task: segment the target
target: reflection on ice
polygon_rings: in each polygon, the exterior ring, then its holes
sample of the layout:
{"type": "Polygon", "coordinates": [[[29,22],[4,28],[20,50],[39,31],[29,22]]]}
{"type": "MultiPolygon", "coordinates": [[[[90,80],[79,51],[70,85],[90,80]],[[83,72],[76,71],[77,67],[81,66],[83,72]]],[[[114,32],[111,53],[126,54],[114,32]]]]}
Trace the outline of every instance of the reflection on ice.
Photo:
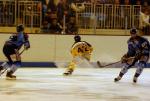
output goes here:
{"type": "Polygon", "coordinates": [[[150,70],[146,68],[136,84],[132,84],[132,78],[134,74],[135,69],[131,69],[128,73],[120,82],[116,83],[113,82],[114,77],[117,76],[117,75],[120,70],[120,67],[119,69],[113,68],[114,69],[108,68],[99,69],[91,68],[77,68],[73,75],[69,76],[63,76],[62,74],[64,70],[65,69],[59,68],[56,69],[52,68],[43,68],[45,69],[39,68],[21,68],[16,72],[17,78],[17,80],[5,80],[4,74],[0,80],[0,100],[2,101],[8,99],[6,100],[15,101],[68,101],[150,101],[150,96],[149,98],[150,92],[149,93],[150,85],[150,70]]]}

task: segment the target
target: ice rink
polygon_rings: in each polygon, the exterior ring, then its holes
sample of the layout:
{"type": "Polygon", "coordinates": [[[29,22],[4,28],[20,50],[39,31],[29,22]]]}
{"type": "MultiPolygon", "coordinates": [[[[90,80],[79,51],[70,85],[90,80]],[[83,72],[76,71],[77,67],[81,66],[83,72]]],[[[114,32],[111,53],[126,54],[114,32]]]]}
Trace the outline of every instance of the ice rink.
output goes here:
{"type": "Polygon", "coordinates": [[[113,80],[118,74],[120,70],[120,68],[101,68],[103,69],[95,68],[77,68],[72,76],[63,76],[62,73],[64,72],[65,68],[19,68],[17,72],[16,71],[17,79],[18,80],[5,80],[5,75],[3,75],[0,79],[0,101],[54,101],[150,101],[150,69],[144,69],[143,73],[136,84],[132,83],[132,78],[134,74],[135,70],[136,69],[130,69],[129,71],[120,82],[115,83],[113,80]]]}

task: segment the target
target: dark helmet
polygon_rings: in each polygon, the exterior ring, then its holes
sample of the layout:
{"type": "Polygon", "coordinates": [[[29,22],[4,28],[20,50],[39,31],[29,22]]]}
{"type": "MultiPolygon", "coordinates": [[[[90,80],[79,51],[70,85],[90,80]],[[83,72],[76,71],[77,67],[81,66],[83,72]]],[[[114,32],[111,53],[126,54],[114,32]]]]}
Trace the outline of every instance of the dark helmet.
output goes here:
{"type": "Polygon", "coordinates": [[[25,31],[24,30],[24,26],[25,25],[21,24],[17,26],[17,32],[25,31]]]}
{"type": "Polygon", "coordinates": [[[79,35],[75,35],[74,38],[75,42],[80,42],[81,41],[81,37],[79,35]]]}
{"type": "Polygon", "coordinates": [[[136,28],[132,28],[131,30],[130,28],[130,34],[137,34],[137,29],[136,28]]]}

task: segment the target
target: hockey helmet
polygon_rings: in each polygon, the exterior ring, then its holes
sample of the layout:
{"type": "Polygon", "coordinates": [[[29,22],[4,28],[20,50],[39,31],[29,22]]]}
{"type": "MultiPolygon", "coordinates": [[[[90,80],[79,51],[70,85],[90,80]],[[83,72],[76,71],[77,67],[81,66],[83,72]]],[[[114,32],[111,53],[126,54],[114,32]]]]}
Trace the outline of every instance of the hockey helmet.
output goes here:
{"type": "Polygon", "coordinates": [[[17,32],[25,31],[24,30],[24,25],[23,24],[19,24],[17,27],[17,32]]]}
{"type": "Polygon", "coordinates": [[[137,29],[136,28],[132,28],[131,30],[130,28],[130,34],[137,34],[137,29]]]}
{"type": "Polygon", "coordinates": [[[81,37],[79,35],[75,35],[74,38],[75,42],[80,42],[81,41],[81,37]]]}

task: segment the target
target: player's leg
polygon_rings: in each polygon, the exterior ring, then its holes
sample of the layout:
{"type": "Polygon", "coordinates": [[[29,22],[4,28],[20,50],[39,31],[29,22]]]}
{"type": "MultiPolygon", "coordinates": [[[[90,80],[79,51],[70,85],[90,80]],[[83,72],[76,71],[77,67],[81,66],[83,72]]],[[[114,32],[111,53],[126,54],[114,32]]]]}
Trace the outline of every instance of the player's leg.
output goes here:
{"type": "Polygon", "coordinates": [[[74,61],[73,61],[69,63],[69,66],[68,64],[66,71],[62,74],[67,75],[71,75],[73,72],[75,68],[75,64],[76,65],[74,61]]]}
{"type": "Polygon", "coordinates": [[[10,63],[11,63],[10,67],[7,71],[6,78],[7,78],[11,79],[9,78],[14,79],[17,77],[12,74],[18,69],[16,68],[20,67],[21,62],[21,58],[19,54],[19,51],[14,48],[17,48],[13,45],[6,45],[5,47],[4,45],[3,52],[7,58],[9,62],[10,63]]]}
{"type": "Polygon", "coordinates": [[[12,54],[11,47],[7,45],[4,45],[3,49],[3,53],[8,60],[7,62],[3,62],[0,66],[0,71],[5,70],[6,68],[6,70],[11,66],[13,62],[10,56],[11,52],[12,54]]]}
{"type": "Polygon", "coordinates": [[[83,63],[86,58],[87,61],[91,61],[90,60],[91,55],[86,53],[81,55],[75,56],[74,55],[72,62],[68,63],[70,64],[68,65],[66,71],[62,74],[67,75],[71,75],[73,72],[77,64],[78,65],[79,65],[83,63]]]}
{"type": "Polygon", "coordinates": [[[86,59],[88,61],[90,61],[91,57],[91,54],[87,53],[83,53],[85,54],[82,54],[82,57],[86,59]]]}
{"type": "Polygon", "coordinates": [[[18,68],[19,67],[21,66],[21,61],[15,61],[8,70],[6,75],[6,79],[16,79],[16,77],[17,76],[13,75],[18,68]]]}
{"type": "Polygon", "coordinates": [[[134,59],[131,59],[127,60],[124,64],[123,62],[123,66],[119,74],[116,78],[114,78],[115,83],[116,82],[120,80],[121,80],[121,79],[126,72],[127,74],[128,69],[135,64],[136,60],[135,62],[134,59]]]}
{"type": "Polygon", "coordinates": [[[13,75],[14,73],[17,69],[17,68],[21,66],[21,56],[19,55],[19,51],[14,49],[13,48],[11,55],[9,56],[12,62],[12,64],[7,72],[6,77],[8,79],[16,79],[16,77],[17,76],[13,75]]]}
{"type": "Polygon", "coordinates": [[[119,74],[116,78],[114,78],[115,83],[116,82],[120,80],[121,80],[121,79],[125,73],[127,73],[128,70],[130,65],[126,63],[124,63],[122,68],[119,74]]]}
{"type": "Polygon", "coordinates": [[[83,61],[83,57],[78,55],[79,56],[74,56],[72,61],[71,61],[67,67],[66,71],[65,71],[64,75],[71,75],[73,72],[76,66],[76,65],[80,65],[83,61]]]}
{"type": "Polygon", "coordinates": [[[133,82],[136,83],[138,78],[141,74],[143,70],[146,66],[146,64],[148,60],[149,56],[141,56],[140,60],[139,60],[137,68],[133,78],[133,82]]]}

